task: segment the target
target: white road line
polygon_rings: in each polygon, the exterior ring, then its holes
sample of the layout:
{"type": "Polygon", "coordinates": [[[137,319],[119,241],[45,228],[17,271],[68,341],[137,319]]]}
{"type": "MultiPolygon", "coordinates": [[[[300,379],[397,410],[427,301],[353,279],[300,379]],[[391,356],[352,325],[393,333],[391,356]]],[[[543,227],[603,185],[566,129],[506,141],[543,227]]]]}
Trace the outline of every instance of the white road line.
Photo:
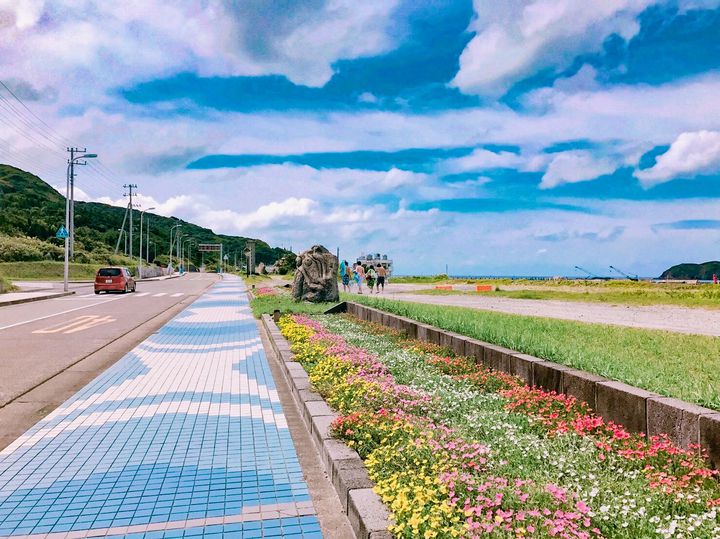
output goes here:
{"type": "Polygon", "coordinates": [[[146,296],[150,294],[149,292],[143,292],[141,293],[137,293],[133,295],[136,297],[142,297],[146,296]]]}
{"type": "Polygon", "coordinates": [[[162,292],[160,293],[154,294],[153,297],[159,297],[167,295],[167,293],[166,292],[162,292]]]}
{"type": "Polygon", "coordinates": [[[83,306],[71,309],[48,315],[43,316],[28,320],[0,327],[0,331],[42,320],[49,318],[92,307],[106,303],[122,299],[128,296],[120,296],[114,298],[83,306]]]}
{"type": "Polygon", "coordinates": [[[183,293],[173,293],[175,294],[171,294],[170,297],[179,297],[185,294],[183,293]]]}

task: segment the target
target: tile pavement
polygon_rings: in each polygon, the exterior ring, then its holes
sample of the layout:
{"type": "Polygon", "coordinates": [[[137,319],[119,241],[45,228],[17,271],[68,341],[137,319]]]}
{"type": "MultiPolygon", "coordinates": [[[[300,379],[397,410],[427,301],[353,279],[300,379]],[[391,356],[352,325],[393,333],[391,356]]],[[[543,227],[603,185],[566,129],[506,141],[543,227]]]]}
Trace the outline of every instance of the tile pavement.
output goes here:
{"type": "Polygon", "coordinates": [[[277,537],[320,538],[321,534],[255,322],[250,311],[242,281],[229,275],[186,309],[0,453],[0,537],[30,537],[34,539],[68,539],[85,537],[168,538],[277,537]]]}

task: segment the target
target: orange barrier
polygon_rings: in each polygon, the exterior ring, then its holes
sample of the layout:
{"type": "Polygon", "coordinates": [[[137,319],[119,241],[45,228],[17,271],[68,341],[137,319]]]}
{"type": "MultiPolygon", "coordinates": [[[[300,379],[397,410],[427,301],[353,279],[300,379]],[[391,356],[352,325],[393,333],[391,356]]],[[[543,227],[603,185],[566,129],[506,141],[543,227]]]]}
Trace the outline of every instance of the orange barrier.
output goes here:
{"type": "Polygon", "coordinates": [[[494,289],[493,285],[476,285],[476,292],[492,292],[494,289]]]}
{"type": "Polygon", "coordinates": [[[453,290],[453,286],[451,285],[436,285],[434,288],[438,290],[453,290]]]}

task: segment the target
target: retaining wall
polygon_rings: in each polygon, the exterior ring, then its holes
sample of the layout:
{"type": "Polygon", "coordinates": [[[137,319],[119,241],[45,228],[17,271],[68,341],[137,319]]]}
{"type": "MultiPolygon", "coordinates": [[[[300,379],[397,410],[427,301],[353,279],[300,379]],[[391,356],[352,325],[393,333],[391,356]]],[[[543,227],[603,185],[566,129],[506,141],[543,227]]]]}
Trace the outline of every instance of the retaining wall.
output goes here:
{"type": "Polygon", "coordinates": [[[450,348],[457,354],[474,357],[476,361],[494,369],[516,375],[528,384],[545,390],[572,395],[585,402],[599,415],[605,419],[622,425],[629,430],[650,435],[667,434],[672,442],[681,447],[697,444],[707,451],[713,467],[720,468],[720,412],[687,403],[592,374],[447,331],[407,318],[355,303],[347,302],[347,312],[363,320],[376,323],[404,332],[408,336],[450,348]]]}

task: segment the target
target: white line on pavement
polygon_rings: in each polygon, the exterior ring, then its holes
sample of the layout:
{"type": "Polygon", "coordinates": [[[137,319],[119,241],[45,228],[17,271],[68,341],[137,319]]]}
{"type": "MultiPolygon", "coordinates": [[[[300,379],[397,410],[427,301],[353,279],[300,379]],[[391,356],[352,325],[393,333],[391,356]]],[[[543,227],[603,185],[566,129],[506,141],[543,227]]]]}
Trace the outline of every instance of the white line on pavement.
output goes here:
{"type": "Polygon", "coordinates": [[[175,294],[171,294],[170,297],[179,297],[185,294],[183,293],[173,293],[175,294]]]}
{"type": "Polygon", "coordinates": [[[126,296],[120,296],[114,298],[83,306],[43,316],[20,322],[0,327],[0,331],[27,324],[37,321],[72,312],[79,310],[88,308],[125,298],[126,296]]]}
{"type": "Polygon", "coordinates": [[[146,296],[150,294],[149,292],[141,292],[143,293],[138,293],[133,296],[137,297],[142,297],[146,296]]]}
{"type": "Polygon", "coordinates": [[[167,295],[167,293],[166,292],[162,292],[160,293],[154,294],[153,297],[159,297],[167,295]]]}

